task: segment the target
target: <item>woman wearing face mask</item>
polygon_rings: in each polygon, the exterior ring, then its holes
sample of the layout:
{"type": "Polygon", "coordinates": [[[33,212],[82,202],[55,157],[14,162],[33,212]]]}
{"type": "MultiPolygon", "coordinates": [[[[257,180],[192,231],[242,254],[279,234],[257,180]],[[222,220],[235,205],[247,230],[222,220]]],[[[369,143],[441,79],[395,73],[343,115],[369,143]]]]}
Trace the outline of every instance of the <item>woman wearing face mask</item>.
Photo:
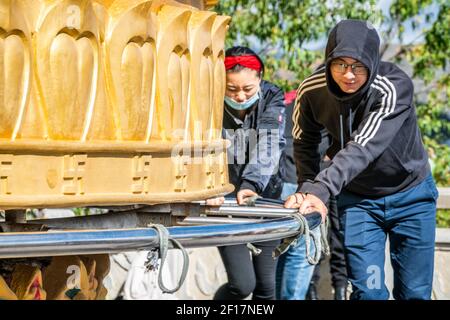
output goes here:
{"type": "MultiPolygon", "coordinates": [[[[226,73],[226,89],[224,105],[223,136],[232,142],[231,146],[228,150],[228,160],[229,178],[235,189],[234,194],[239,205],[245,205],[247,200],[251,197],[261,195],[265,197],[278,198],[281,192],[281,181],[277,183],[278,162],[285,143],[283,135],[285,125],[284,108],[284,96],[282,90],[270,83],[262,79],[264,68],[263,62],[252,50],[246,47],[234,47],[227,50],[225,59],[226,73]]],[[[276,261],[272,257],[272,251],[280,241],[276,240],[249,245],[239,245],[219,247],[219,251],[223,260],[228,276],[228,282],[218,289],[213,299],[228,300],[243,299],[252,294],[253,299],[275,299],[275,279],[276,261]],[[250,256],[248,247],[253,248],[253,257],[250,256]]],[[[211,205],[223,203],[223,198],[208,200],[211,205]]]]}

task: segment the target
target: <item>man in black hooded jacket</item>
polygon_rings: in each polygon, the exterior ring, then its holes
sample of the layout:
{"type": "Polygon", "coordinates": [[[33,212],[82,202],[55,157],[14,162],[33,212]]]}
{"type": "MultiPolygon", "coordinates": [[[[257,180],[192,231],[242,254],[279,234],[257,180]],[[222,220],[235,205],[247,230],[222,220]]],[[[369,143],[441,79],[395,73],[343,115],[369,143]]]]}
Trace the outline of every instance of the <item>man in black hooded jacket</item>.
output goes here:
{"type": "Polygon", "coordinates": [[[430,299],[433,275],[436,202],[438,194],[429,168],[428,159],[417,124],[417,118],[413,101],[413,85],[411,79],[394,64],[380,61],[379,50],[380,39],[376,31],[367,21],[345,20],[338,23],[330,33],[327,44],[325,65],[303,81],[298,90],[293,118],[294,153],[297,167],[299,186],[297,192],[286,200],[285,207],[298,208],[301,213],[319,211],[325,219],[327,212],[325,204],[331,195],[337,196],[349,278],[353,286],[352,299],[389,299],[389,293],[384,283],[385,242],[389,234],[391,260],[394,271],[394,283],[393,296],[397,299],[430,299]],[[320,130],[327,129],[333,141],[326,154],[333,160],[326,170],[319,170],[320,156],[318,148],[321,139],[320,130]]]}

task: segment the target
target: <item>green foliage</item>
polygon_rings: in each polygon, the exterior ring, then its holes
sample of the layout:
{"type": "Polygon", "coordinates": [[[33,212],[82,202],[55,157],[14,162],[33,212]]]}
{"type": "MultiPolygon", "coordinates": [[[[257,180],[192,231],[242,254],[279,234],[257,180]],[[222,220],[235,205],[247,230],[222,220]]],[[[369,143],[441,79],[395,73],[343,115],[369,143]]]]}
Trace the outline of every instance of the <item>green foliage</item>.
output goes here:
{"type": "Polygon", "coordinates": [[[241,0],[222,0],[215,9],[216,12],[231,16],[232,20],[226,43],[227,47],[237,44],[244,45],[249,45],[254,49],[264,58],[266,69],[265,78],[277,84],[286,90],[291,90],[297,87],[300,80],[304,79],[323,59],[323,52],[309,50],[304,48],[307,44],[322,39],[340,19],[346,18],[365,19],[375,23],[381,19],[381,11],[375,7],[376,0],[364,1],[349,0],[339,2],[318,0],[290,1],[259,0],[255,1],[241,0]]]}
{"type": "Polygon", "coordinates": [[[385,43],[385,50],[395,38],[401,41],[401,49],[389,59],[394,62],[407,60],[413,68],[413,78],[423,83],[425,90],[416,92],[416,101],[419,125],[427,148],[434,166],[433,174],[439,186],[450,186],[450,148],[442,143],[450,137],[450,124],[443,116],[443,112],[450,112],[449,102],[450,94],[450,76],[448,71],[450,52],[450,4],[444,0],[393,0],[388,15],[383,15],[375,0],[365,1],[350,0],[334,1],[307,0],[303,1],[243,0],[222,0],[214,10],[219,13],[231,16],[232,20],[226,41],[227,47],[234,45],[249,45],[262,56],[266,66],[265,78],[279,85],[286,91],[296,89],[301,81],[319,64],[323,61],[323,48],[316,50],[309,49],[315,41],[324,40],[332,27],[340,20],[345,18],[366,19],[373,23],[379,30],[385,43]],[[422,41],[408,43],[402,41],[406,27],[421,31],[417,39],[422,41]]]}
{"type": "Polygon", "coordinates": [[[72,210],[75,216],[86,216],[90,215],[90,209],[85,207],[82,207],[78,208],[72,208],[72,210]]]}
{"type": "MultiPolygon", "coordinates": [[[[410,6],[405,6],[411,14],[419,12],[432,2],[437,9],[437,17],[429,29],[423,31],[424,41],[407,47],[403,51],[406,57],[413,67],[413,77],[422,80],[427,89],[425,93],[426,97],[422,99],[416,95],[418,119],[419,126],[424,136],[424,142],[428,149],[431,161],[434,165],[433,175],[439,186],[450,186],[450,148],[443,143],[450,138],[450,123],[444,116],[445,111],[450,114],[450,77],[448,70],[450,54],[450,3],[443,1],[404,1],[395,1],[391,7],[391,13],[396,11],[400,3],[409,2],[410,6]]],[[[407,15],[400,14],[401,21],[406,21],[407,15]]]]}
{"type": "Polygon", "coordinates": [[[26,212],[26,219],[28,220],[37,219],[39,215],[37,214],[39,214],[39,210],[37,209],[27,209],[26,212]]]}
{"type": "Polygon", "coordinates": [[[403,22],[419,14],[420,10],[432,3],[432,1],[430,0],[413,1],[409,0],[398,0],[391,4],[390,11],[391,16],[396,17],[399,21],[403,22]]]}
{"type": "Polygon", "coordinates": [[[450,210],[448,209],[439,209],[437,213],[437,226],[439,227],[446,228],[450,228],[450,210]]]}
{"type": "Polygon", "coordinates": [[[109,210],[106,209],[96,208],[80,207],[77,207],[79,208],[72,208],[72,212],[73,212],[75,216],[85,216],[96,215],[100,214],[105,213],[109,210]]]}

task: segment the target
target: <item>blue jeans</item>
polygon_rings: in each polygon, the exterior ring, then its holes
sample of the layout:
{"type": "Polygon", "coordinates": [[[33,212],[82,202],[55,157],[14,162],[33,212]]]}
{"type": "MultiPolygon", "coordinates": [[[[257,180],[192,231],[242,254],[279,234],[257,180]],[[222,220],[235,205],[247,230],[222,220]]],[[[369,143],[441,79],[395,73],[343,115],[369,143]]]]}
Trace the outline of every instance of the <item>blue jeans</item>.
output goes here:
{"type": "MultiPolygon", "coordinates": [[[[304,237],[298,239],[297,245],[293,245],[283,254],[279,258],[276,275],[276,298],[283,300],[304,300],[312,277],[315,265],[310,265],[306,258],[305,242],[304,237]]],[[[296,184],[286,183],[283,186],[281,198],[284,200],[290,195],[296,192],[297,186],[296,184]]],[[[317,236],[317,239],[320,239],[320,227],[317,227],[311,231],[317,236]]],[[[310,249],[310,255],[313,256],[316,249],[311,240],[310,249]]],[[[321,250],[320,240],[317,246],[319,246],[318,250],[321,250]]]]}
{"type": "Polygon", "coordinates": [[[298,185],[293,183],[289,183],[285,182],[284,184],[283,182],[282,192],[280,197],[283,201],[287,199],[287,197],[295,193],[297,189],[298,185]]]}
{"type": "Polygon", "coordinates": [[[353,288],[351,299],[372,300],[384,300],[389,298],[389,293],[384,283],[385,247],[387,235],[390,241],[390,254],[394,275],[394,282],[393,295],[395,299],[431,299],[434,262],[435,233],[436,221],[436,201],[438,193],[431,175],[422,182],[406,191],[375,199],[369,199],[344,190],[338,197],[338,207],[344,240],[345,253],[347,262],[348,276],[353,288]]]}

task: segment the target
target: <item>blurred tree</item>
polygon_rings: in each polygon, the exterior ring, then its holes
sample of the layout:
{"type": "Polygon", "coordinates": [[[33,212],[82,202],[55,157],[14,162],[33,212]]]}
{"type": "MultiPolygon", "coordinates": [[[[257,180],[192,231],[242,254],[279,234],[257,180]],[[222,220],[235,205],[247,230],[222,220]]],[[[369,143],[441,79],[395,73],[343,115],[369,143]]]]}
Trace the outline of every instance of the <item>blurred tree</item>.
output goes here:
{"type": "Polygon", "coordinates": [[[265,0],[221,0],[214,11],[233,17],[227,39],[227,46],[238,45],[249,45],[263,57],[266,65],[266,77],[287,91],[297,88],[300,82],[323,60],[324,42],[329,31],[339,20],[348,18],[369,20],[380,32],[383,44],[381,50],[383,57],[391,61],[407,61],[412,68],[412,78],[424,89],[416,91],[416,104],[420,127],[433,164],[433,175],[440,186],[450,186],[450,148],[443,143],[450,138],[450,123],[444,114],[449,114],[450,82],[449,68],[450,50],[450,4],[444,0],[392,0],[389,12],[383,12],[375,0],[363,1],[350,0],[332,1],[310,0],[285,1],[265,0]],[[412,30],[417,36],[407,44],[404,39],[406,30],[412,30]]]}
{"type": "Polygon", "coordinates": [[[269,0],[223,0],[216,6],[215,11],[233,17],[228,34],[226,45],[229,47],[235,44],[248,45],[257,51],[264,59],[266,67],[266,78],[270,79],[286,90],[290,90],[297,87],[299,79],[304,79],[323,58],[323,50],[312,50],[308,47],[314,46],[317,42],[322,41],[334,25],[343,18],[350,17],[374,21],[382,19],[381,9],[377,8],[375,0],[363,1],[350,0],[342,1],[300,0],[281,1],[269,0]]]}
{"type": "Polygon", "coordinates": [[[414,31],[421,27],[422,22],[428,23],[432,22],[430,27],[419,30],[418,35],[419,41],[408,45],[404,45],[395,57],[396,60],[407,59],[413,67],[413,78],[423,80],[423,90],[416,92],[416,102],[419,124],[433,164],[433,174],[438,184],[442,186],[450,186],[450,147],[444,143],[450,141],[450,109],[449,105],[450,95],[450,65],[450,2],[440,0],[430,1],[398,0],[393,2],[390,8],[390,18],[391,30],[398,30],[399,38],[403,38],[405,24],[409,24],[414,31]],[[434,10],[426,12],[430,7],[434,10]]]}

